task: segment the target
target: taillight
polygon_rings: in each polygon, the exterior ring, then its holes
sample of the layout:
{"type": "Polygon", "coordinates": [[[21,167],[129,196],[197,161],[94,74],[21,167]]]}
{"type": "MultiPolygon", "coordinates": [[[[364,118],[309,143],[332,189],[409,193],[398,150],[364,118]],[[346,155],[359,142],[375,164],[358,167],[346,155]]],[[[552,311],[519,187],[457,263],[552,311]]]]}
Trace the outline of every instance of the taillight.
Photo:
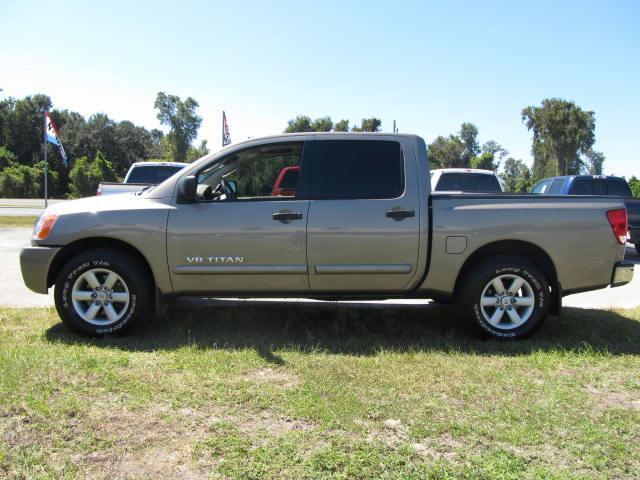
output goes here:
{"type": "Polygon", "coordinates": [[[607,217],[617,241],[622,245],[626,245],[626,240],[628,228],[627,217],[627,213],[625,208],[622,209],[610,210],[606,212],[607,217]]]}

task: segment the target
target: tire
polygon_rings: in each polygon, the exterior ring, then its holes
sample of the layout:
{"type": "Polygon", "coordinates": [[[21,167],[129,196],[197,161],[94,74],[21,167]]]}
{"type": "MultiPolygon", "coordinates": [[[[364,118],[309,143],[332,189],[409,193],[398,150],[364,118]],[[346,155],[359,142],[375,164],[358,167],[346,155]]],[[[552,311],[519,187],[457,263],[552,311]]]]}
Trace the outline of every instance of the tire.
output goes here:
{"type": "Polygon", "coordinates": [[[497,255],[476,265],[464,280],[458,303],[464,320],[477,332],[493,338],[523,338],[535,332],[542,324],[551,306],[551,298],[548,281],[539,269],[521,257],[506,255],[497,255]]]}
{"type": "Polygon", "coordinates": [[[104,249],[92,249],[75,256],[64,265],[56,280],[54,296],[56,308],[64,324],[76,332],[88,335],[100,335],[120,333],[136,324],[141,323],[145,316],[151,314],[153,306],[151,280],[147,271],[135,257],[120,251],[104,249]]]}

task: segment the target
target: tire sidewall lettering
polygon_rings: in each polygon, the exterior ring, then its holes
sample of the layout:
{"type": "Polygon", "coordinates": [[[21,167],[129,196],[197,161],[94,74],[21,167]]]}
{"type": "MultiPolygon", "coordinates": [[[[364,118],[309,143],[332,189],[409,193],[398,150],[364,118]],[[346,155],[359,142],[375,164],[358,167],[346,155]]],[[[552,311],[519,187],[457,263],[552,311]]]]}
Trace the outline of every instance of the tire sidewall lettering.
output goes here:
{"type": "Polygon", "coordinates": [[[113,267],[111,261],[97,259],[96,260],[84,261],[71,270],[64,278],[61,294],[62,306],[75,318],[77,322],[93,329],[96,334],[107,334],[114,333],[122,329],[135,316],[137,309],[137,293],[130,291],[134,284],[127,277],[129,276],[115,265],[113,267]],[[110,269],[124,278],[127,283],[131,296],[128,308],[124,316],[116,324],[103,328],[96,328],[85,321],[76,313],[71,300],[71,293],[73,286],[79,277],[88,270],[94,268],[103,268],[110,269]]]}
{"type": "Polygon", "coordinates": [[[476,298],[479,298],[485,285],[495,277],[506,274],[516,275],[526,280],[531,286],[533,290],[535,299],[534,310],[528,320],[521,326],[510,331],[506,330],[504,331],[493,328],[485,319],[482,313],[480,303],[476,300],[472,305],[472,314],[479,326],[493,337],[506,338],[511,338],[519,336],[522,332],[529,329],[530,325],[545,307],[546,292],[544,287],[540,281],[530,272],[526,268],[522,268],[515,266],[507,266],[494,269],[489,279],[485,277],[485,283],[478,284],[476,298]]]}

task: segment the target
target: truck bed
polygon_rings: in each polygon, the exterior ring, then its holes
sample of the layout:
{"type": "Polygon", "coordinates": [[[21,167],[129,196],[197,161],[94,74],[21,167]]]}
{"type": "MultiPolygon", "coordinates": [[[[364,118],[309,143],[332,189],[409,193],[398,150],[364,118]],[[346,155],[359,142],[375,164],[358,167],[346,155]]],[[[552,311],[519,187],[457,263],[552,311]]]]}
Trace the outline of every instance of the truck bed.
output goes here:
{"type": "Polygon", "coordinates": [[[557,277],[562,279],[562,291],[564,295],[607,285],[611,282],[611,265],[624,259],[624,248],[618,244],[606,216],[606,211],[621,207],[620,198],[601,196],[538,195],[520,194],[461,194],[433,193],[430,198],[431,222],[431,247],[429,271],[419,290],[450,292],[454,290],[458,273],[467,260],[474,254],[482,256],[484,252],[496,252],[518,244],[524,246],[528,244],[544,252],[552,262],[557,277]]]}

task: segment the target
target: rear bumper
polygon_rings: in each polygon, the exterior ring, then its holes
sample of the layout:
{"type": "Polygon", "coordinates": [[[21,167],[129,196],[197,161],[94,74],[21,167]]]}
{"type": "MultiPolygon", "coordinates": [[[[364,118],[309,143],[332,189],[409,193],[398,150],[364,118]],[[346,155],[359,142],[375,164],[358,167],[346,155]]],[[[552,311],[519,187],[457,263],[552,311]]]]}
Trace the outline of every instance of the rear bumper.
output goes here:
{"type": "Polygon", "coordinates": [[[26,286],[31,290],[37,293],[48,294],[48,289],[47,282],[49,269],[52,261],[56,254],[60,251],[60,247],[24,247],[20,253],[20,262],[23,279],[26,286]]]}
{"type": "Polygon", "coordinates": [[[621,286],[627,284],[632,281],[634,273],[634,264],[631,262],[623,261],[615,264],[613,270],[611,283],[611,287],[616,287],[621,286]]]}

